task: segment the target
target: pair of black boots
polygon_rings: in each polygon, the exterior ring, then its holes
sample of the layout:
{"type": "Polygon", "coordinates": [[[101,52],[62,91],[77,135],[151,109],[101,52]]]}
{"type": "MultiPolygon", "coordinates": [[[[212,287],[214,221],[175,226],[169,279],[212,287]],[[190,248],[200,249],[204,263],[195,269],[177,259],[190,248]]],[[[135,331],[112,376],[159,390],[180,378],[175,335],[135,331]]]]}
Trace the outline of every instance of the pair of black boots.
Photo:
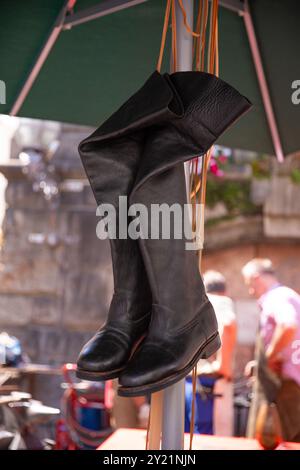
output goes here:
{"type": "MultiPolygon", "coordinates": [[[[198,267],[196,251],[186,250],[186,237],[178,238],[171,234],[171,239],[154,238],[124,239],[117,238],[111,241],[111,247],[115,290],[106,323],[83,348],[79,356],[77,374],[79,378],[90,380],[104,380],[119,377],[119,395],[134,396],[154,392],[173,384],[187,375],[200,358],[209,357],[221,346],[215,314],[206,296],[198,267]]],[[[170,75],[154,72],[140,90],[135,94],[97,130],[80,144],[79,152],[97,202],[112,204],[118,210],[120,195],[128,196],[129,204],[143,204],[151,214],[151,204],[185,205],[187,201],[183,162],[204,154],[224,131],[251,106],[249,101],[228,84],[213,75],[201,72],[178,72],[170,75]]],[[[156,221],[150,220],[149,234],[156,221]]]]}

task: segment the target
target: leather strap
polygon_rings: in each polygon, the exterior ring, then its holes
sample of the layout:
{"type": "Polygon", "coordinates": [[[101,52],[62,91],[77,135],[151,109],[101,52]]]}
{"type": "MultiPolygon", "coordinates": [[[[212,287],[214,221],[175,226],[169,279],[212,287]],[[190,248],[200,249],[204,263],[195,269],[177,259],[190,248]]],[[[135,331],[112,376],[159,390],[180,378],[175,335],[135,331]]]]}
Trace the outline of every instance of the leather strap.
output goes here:
{"type": "MultiPolygon", "coordinates": [[[[195,70],[200,71],[205,71],[205,57],[208,17],[210,18],[209,29],[209,38],[207,60],[207,72],[214,74],[219,75],[218,29],[218,0],[213,0],[209,9],[209,0],[199,0],[199,4],[196,25],[196,31],[194,31],[188,23],[185,9],[182,0],[177,0],[182,13],[185,27],[188,33],[192,35],[194,39],[193,56],[194,54],[195,70]]],[[[193,159],[191,163],[191,176],[190,181],[192,209],[192,225],[194,230],[196,225],[196,202],[200,203],[204,212],[206,190],[207,172],[208,172],[211,149],[202,157],[202,162],[201,177],[198,176],[199,158],[193,159]]],[[[169,22],[171,13],[172,36],[171,40],[172,52],[172,68],[175,73],[177,69],[177,40],[176,19],[175,0],[167,0],[160,48],[156,71],[160,72],[161,70],[169,22]]],[[[197,378],[197,365],[192,372],[193,395],[192,402],[189,449],[192,450],[192,445],[194,432],[195,410],[195,402],[197,378]]],[[[150,419],[148,424],[146,448],[149,448],[149,433],[151,429],[150,419]]],[[[201,265],[201,249],[199,252],[199,270],[201,265]]],[[[201,215],[203,225],[204,214],[201,215]]]]}
{"type": "MultiPolygon", "coordinates": [[[[191,198],[193,210],[192,211],[192,226],[195,227],[196,223],[196,203],[199,202],[202,211],[200,224],[204,224],[204,210],[206,198],[206,189],[207,175],[211,153],[211,149],[202,157],[202,163],[201,178],[198,177],[198,165],[199,157],[192,162],[191,190],[191,198]]],[[[215,73],[218,77],[219,69],[218,38],[218,0],[213,0],[210,9],[210,28],[207,67],[209,73],[215,73]]],[[[204,66],[204,60],[206,45],[206,36],[208,13],[208,0],[200,1],[197,22],[197,28],[199,28],[200,34],[196,36],[196,70],[203,70],[204,66]]],[[[189,449],[192,449],[194,431],[195,411],[196,388],[197,380],[197,366],[194,367],[192,375],[192,381],[193,389],[191,418],[190,429],[190,444],[189,449]]],[[[202,250],[199,250],[199,270],[201,271],[202,250]]],[[[201,226],[200,228],[201,233],[203,233],[201,226]]]]}

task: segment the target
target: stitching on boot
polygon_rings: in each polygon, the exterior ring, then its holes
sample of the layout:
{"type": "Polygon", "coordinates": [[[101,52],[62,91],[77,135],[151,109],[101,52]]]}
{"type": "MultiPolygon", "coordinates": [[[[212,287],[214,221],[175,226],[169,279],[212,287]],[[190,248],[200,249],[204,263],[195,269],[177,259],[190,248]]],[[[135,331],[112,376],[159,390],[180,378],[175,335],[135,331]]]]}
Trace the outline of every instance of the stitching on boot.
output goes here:
{"type": "MultiPolygon", "coordinates": [[[[198,323],[199,319],[203,313],[203,309],[205,306],[210,304],[209,300],[208,299],[204,293],[204,298],[200,299],[203,300],[203,304],[201,305],[200,309],[193,318],[192,320],[191,320],[185,325],[175,330],[172,330],[171,335],[168,336],[178,335],[182,334],[191,329],[198,323]]],[[[173,313],[173,310],[167,307],[162,306],[158,304],[154,304],[152,305],[161,309],[165,309],[173,313]]]]}

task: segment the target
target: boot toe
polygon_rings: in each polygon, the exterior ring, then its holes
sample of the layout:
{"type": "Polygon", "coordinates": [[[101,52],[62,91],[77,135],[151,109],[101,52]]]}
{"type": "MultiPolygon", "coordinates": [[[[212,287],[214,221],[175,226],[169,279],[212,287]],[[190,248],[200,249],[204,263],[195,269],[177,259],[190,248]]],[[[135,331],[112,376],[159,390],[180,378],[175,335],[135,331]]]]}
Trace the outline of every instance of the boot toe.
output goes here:
{"type": "Polygon", "coordinates": [[[138,351],[137,351],[127,365],[125,369],[121,374],[119,378],[119,384],[123,387],[138,387],[150,384],[154,382],[158,382],[176,371],[177,367],[176,358],[166,350],[156,345],[145,345],[138,351]]]}
{"type": "Polygon", "coordinates": [[[113,339],[107,338],[92,338],[83,348],[79,355],[77,363],[78,368],[86,371],[95,372],[108,372],[123,367],[128,359],[129,354],[128,347],[125,348],[123,344],[113,339]]]}

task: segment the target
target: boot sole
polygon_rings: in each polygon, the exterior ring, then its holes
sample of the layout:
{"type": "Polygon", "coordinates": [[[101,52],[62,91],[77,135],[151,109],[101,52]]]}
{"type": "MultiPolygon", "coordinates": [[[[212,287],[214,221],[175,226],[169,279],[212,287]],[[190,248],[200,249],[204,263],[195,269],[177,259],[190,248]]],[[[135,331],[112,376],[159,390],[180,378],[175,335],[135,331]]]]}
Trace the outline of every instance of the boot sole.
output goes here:
{"type": "Polygon", "coordinates": [[[81,369],[77,369],[76,372],[76,377],[83,380],[94,381],[104,381],[116,378],[120,375],[119,374],[124,370],[124,366],[123,368],[113,370],[105,373],[88,371],[81,369]]]}
{"type": "Polygon", "coordinates": [[[162,390],[176,383],[182,379],[186,377],[200,359],[207,359],[212,355],[217,352],[221,345],[219,333],[216,333],[199,349],[193,358],[188,364],[187,366],[174,374],[164,378],[159,381],[149,384],[135,387],[124,387],[120,386],[118,389],[118,396],[131,397],[149,394],[162,390]]]}

